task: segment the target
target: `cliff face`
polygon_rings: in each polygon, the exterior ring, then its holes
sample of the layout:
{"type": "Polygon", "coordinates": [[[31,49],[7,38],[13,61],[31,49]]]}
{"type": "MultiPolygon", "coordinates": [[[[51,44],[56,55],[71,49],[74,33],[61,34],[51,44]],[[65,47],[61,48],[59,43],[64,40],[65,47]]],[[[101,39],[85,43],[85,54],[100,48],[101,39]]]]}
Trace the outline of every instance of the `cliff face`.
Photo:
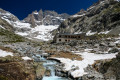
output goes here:
{"type": "Polygon", "coordinates": [[[82,10],[76,14],[72,16],[66,20],[60,25],[58,29],[54,30],[53,33],[59,33],[57,32],[62,33],[81,33],[85,32],[85,33],[89,32],[93,33],[91,32],[97,33],[109,31],[112,31],[108,33],[112,34],[110,33],[114,34],[118,34],[119,32],[118,28],[120,27],[120,2],[112,0],[99,0],[99,1],[88,8],[87,11],[82,10]],[[115,32],[113,31],[117,30],[117,32],[115,32]]]}
{"type": "Polygon", "coordinates": [[[120,78],[120,68],[119,70],[120,66],[120,52],[117,56],[117,58],[112,60],[110,64],[110,66],[105,74],[106,77],[110,77],[112,74],[112,77],[116,77],[116,80],[119,80],[120,78]]]}
{"type": "Polygon", "coordinates": [[[9,12],[4,10],[0,8],[0,17],[7,19],[14,22],[17,21],[19,21],[19,19],[15,16],[9,12]]]}
{"type": "Polygon", "coordinates": [[[53,11],[49,11],[47,10],[43,12],[41,9],[39,12],[35,11],[31,13],[33,14],[29,14],[27,18],[24,19],[25,22],[30,23],[32,27],[34,27],[38,25],[60,25],[61,23],[62,22],[70,16],[71,15],[65,14],[67,13],[61,14],[56,13],[58,12],[53,11]]]}

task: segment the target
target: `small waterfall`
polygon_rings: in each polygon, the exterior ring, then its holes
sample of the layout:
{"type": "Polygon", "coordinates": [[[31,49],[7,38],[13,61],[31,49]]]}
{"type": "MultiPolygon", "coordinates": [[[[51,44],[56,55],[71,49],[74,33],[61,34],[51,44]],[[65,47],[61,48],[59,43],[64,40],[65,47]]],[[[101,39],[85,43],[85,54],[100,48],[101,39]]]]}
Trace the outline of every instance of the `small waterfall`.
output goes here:
{"type": "Polygon", "coordinates": [[[69,80],[61,77],[55,76],[55,66],[57,63],[57,62],[50,60],[45,60],[47,61],[43,64],[45,68],[49,69],[51,72],[51,76],[47,77],[49,76],[45,76],[44,75],[43,80],[69,80]]]}
{"type": "Polygon", "coordinates": [[[40,58],[42,61],[47,60],[42,56],[44,55],[40,55],[40,58]]]}
{"type": "Polygon", "coordinates": [[[44,55],[38,54],[37,54],[34,56],[32,57],[37,61],[43,61],[44,62],[43,65],[45,68],[50,70],[51,72],[51,76],[43,76],[43,79],[41,80],[68,80],[68,79],[56,76],[55,75],[55,66],[57,63],[58,62],[51,60],[46,60],[48,59],[44,58],[44,55]]]}

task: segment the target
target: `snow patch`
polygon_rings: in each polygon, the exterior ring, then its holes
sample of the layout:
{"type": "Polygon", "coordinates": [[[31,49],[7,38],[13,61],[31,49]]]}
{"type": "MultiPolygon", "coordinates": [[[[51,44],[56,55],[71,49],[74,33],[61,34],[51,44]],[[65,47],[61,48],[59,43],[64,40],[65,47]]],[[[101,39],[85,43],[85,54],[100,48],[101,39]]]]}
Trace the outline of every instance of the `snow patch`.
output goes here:
{"type": "Polygon", "coordinates": [[[12,52],[8,52],[6,51],[0,50],[0,57],[4,57],[9,56],[7,55],[13,56],[13,53],[12,52]]]}
{"type": "Polygon", "coordinates": [[[0,28],[6,29],[4,27],[0,25],[0,28]]]}
{"type": "Polygon", "coordinates": [[[15,33],[22,36],[27,36],[28,34],[29,33],[17,32],[15,33]]]}
{"type": "Polygon", "coordinates": [[[32,60],[30,57],[26,56],[27,57],[22,57],[23,60],[32,60]]]}
{"type": "Polygon", "coordinates": [[[20,28],[31,28],[29,23],[24,23],[17,21],[15,23],[14,21],[14,26],[20,28]]]}
{"type": "Polygon", "coordinates": [[[79,15],[75,14],[77,15],[73,15],[72,17],[81,17],[85,15],[86,14],[79,15]]]}
{"type": "Polygon", "coordinates": [[[84,50],[87,52],[79,53],[81,52],[77,52],[74,54],[78,54],[82,56],[83,60],[81,61],[73,60],[62,58],[53,58],[61,61],[61,63],[65,64],[64,68],[67,72],[68,70],[74,78],[83,76],[83,75],[87,74],[84,70],[88,65],[92,65],[95,61],[95,60],[110,59],[117,57],[116,56],[116,54],[100,54],[88,53],[89,49],[84,50]],[[72,70],[76,68],[77,68],[76,70],[72,70]]]}
{"type": "Polygon", "coordinates": [[[34,12],[34,14],[38,15],[39,13],[38,12],[34,12]]]}
{"type": "Polygon", "coordinates": [[[7,21],[7,22],[15,27],[20,28],[30,28],[30,24],[29,23],[25,23],[18,21],[15,22],[11,21],[8,19],[4,17],[1,18],[7,21]]]}
{"type": "Polygon", "coordinates": [[[40,34],[33,38],[40,39],[46,41],[47,41],[53,38],[53,37],[50,32],[53,30],[58,28],[58,25],[53,26],[55,25],[44,26],[46,25],[40,25],[42,26],[38,26],[36,27],[31,29],[31,33],[39,32],[38,33],[40,34]]]}
{"type": "Polygon", "coordinates": [[[101,1],[100,4],[104,3],[106,1],[101,1]]]}
{"type": "Polygon", "coordinates": [[[92,9],[96,6],[91,6],[91,7],[87,9],[87,11],[92,9]]]}
{"type": "Polygon", "coordinates": [[[120,40],[118,40],[113,43],[120,44],[120,40]]]}
{"type": "Polygon", "coordinates": [[[62,19],[61,17],[56,17],[56,18],[64,21],[66,19],[62,19]]]}
{"type": "Polygon", "coordinates": [[[73,34],[82,34],[82,32],[76,32],[73,34]]]}
{"type": "Polygon", "coordinates": [[[106,31],[98,33],[99,34],[107,34],[111,31],[106,31]]]}
{"type": "Polygon", "coordinates": [[[3,17],[0,17],[3,19],[8,22],[8,23],[12,25],[11,21],[10,21],[7,19],[3,17]]]}
{"type": "Polygon", "coordinates": [[[93,32],[89,31],[85,34],[88,36],[90,36],[96,34],[96,32],[93,32]]]}

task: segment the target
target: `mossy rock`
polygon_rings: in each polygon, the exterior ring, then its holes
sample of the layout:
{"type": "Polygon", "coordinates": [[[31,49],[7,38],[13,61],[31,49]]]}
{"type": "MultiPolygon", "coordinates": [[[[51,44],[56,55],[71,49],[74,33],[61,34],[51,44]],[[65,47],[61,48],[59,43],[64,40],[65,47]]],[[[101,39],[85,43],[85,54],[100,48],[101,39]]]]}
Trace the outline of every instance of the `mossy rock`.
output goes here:
{"type": "Polygon", "coordinates": [[[2,75],[0,75],[0,80],[10,80],[8,78],[2,75]]]}
{"type": "Polygon", "coordinates": [[[0,63],[6,63],[19,61],[23,61],[21,57],[17,56],[8,56],[4,57],[0,57],[0,63]]]}
{"type": "Polygon", "coordinates": [[[34,62],[33,64],[33,68],[34,67],[37,79],[41,79],[44,75],[45,73],[45,69],[43,65],[43,63],[39,62],[34,62]]]}
{"type": "Polygon", "coordinates": [[[51,70],[47,69],[45,72],[45,76],[51,76],[51,70]]]}
{"type": "Polygon", "coordinates": [[[31,65],[31,67],[28,65],[29,66],[25,65],[27,63],[15,62],[10,62],[8,63],[0,63],[0,67],[3,71],[0,72],[0,75],[4,75],[2,77],[0,76],[3,80],[22,80],[20,79],[25,80],[34,80],[35,78],[34,69],[33,69],[31,65]],[[30,67],[30,69],[27,68],[30,67]],[[5,76],[7,77],[4,77],[5,76]]]}

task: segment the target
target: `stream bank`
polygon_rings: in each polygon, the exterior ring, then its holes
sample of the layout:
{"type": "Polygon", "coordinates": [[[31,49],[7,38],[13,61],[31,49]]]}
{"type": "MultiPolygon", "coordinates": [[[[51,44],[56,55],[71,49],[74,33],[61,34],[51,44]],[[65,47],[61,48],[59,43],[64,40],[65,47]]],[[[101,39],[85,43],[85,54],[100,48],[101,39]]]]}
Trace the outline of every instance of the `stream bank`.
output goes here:
{"type": "Polygon", "coordinates": [[[43,61],[43,65],[45,69],[50,71],[50,75],[46,75],[46,73],[43,77],[42,80],[70,80],[64,77],[59,77],[55,75],[56,73],[55,72],[56,68],[55,70],[57,63],[58,65],[58,62],[53,60],[48,60],[44,57],[42,55],[40,56],[42,63],[43,61]]]}

